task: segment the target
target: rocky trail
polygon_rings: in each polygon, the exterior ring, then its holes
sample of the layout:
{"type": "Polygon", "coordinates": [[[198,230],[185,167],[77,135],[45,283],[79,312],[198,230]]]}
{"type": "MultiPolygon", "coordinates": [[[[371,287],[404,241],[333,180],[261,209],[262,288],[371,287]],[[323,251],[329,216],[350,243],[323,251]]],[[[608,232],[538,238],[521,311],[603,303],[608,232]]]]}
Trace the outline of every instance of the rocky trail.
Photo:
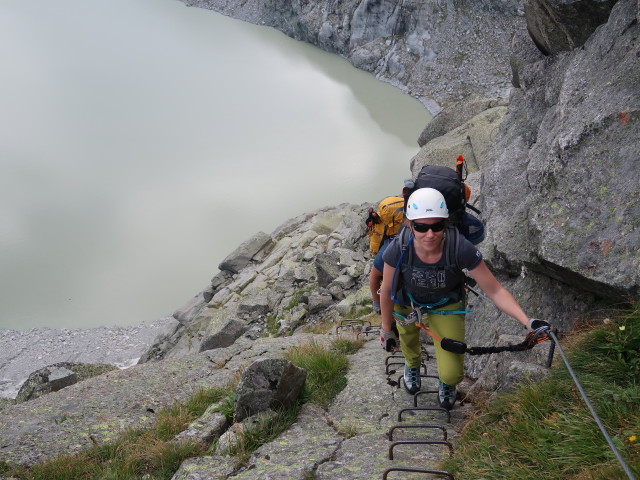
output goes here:
{"type": "MultiPolygon", "coordinates": [[[[443,443],[428,445],[399,444],[393,447],[393,460],[389,460],[391,443],[388,434],[393,425],[436,424],[443,426],[429,429],[395,428],[392,441],[426,439],[453,441],[468,407],[456,405],[450,416],[444,410],[401,410],[414,407],[414,400],[398,383],[402,370],[401,359],[391,358],[380,348],[377,338],[371,338],[358,353],[351,355],[346,387],[326,410],[310,404],[304,406],[296,422],[276,439],[254,451],[247,466],[237,469],[234,457],[212,456],[186,460],[172,479],[177,480],[230,479],[349,479],[380,478],[388,468],[435,468],[439,459],[449,454],[449,447],[443,443]]],[[[107,444],[125,427],[150,425],[156,411],[188,396],[202,387],[226,384],[245,366],[258,358],[279,358],[288,347],[313,341],[326,344],[334,335],[302,334],[289,337],[253,340],[240,339],[231,346],[184,357],[138,365],[125,370],[115,370],[30,401],[8,407],[0,413],[0,458],[10,463],[33,464],[60,454],[76,452],[91,447],[94,441],[107,444]]],[[[436,407],[435,394],[418,394],[418,407],[436,407]]],[[[435,358],[425,362],[426,374],[433,375],[435,371],[435,358]]],[[[423,377],[423,391],[434,387],[436,379],[423,377]]]]}

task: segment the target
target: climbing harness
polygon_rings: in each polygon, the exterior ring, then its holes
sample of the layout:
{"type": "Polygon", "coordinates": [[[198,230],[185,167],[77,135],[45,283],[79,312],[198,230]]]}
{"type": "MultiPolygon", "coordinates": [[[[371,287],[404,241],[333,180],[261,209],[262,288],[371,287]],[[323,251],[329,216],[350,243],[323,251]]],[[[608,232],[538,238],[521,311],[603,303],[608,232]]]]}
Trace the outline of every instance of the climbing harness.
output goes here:
{"type": "MultiPolygon", "coordinates": [[[[529,350],[536,345],[549,339],[548,333],[549,327],[542,327],[530,332],[522,343],[500,346],[469,347],[466,343],[448,338],[441,338],[425,326],[422,320],[423,313],[431,312],[443,315],[450,314],[468,313],[470,311],[464,310],[457,310],[449,311],[432,309],[439,304],[427,306],[420,304],[420,307],[413,309],[406,317],[397,312],[392,312],[400,325],[405,326],[414,324],[423,330],[437,342],[440,344],[443,350],[458,354],[479,355],[506,352],[513,352],[529,350]],[[426,308],[426,312],[422,310],[426,308]]],[[[449,299],[443,299],[445,303],[449,299]]]]}

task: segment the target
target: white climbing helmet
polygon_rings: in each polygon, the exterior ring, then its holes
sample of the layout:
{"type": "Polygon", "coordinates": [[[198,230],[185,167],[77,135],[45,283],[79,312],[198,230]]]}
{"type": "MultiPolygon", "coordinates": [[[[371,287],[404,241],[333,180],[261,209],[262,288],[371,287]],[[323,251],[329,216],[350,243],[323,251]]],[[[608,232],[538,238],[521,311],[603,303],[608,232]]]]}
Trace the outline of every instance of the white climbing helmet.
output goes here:
{"type": "Polygon", "coordinates": [[[448,218],[449,214],[444,196],[438,190],[431,188],[420,188],[411,194],[407,203],[406,216],[409,220],[413,220],[427,218],[448,218]]]}

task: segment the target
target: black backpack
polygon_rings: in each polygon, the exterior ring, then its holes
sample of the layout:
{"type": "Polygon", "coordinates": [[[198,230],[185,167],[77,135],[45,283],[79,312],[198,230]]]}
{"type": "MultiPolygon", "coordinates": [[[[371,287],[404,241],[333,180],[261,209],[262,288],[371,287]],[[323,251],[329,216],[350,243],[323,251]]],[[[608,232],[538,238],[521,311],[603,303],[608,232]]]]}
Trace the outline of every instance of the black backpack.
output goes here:
{"type": "Polygon", "coordinates": [[[464,183],[467,173],[466,165],[463,156],[459,155],[456,162],[456,170],[445,166],[427,165],[423,166],[415,179],[411,179],[405,180],[405,186],[403,190],[404,204],[404,208],[405,214],[409,196],[415,191],[421,188],[433,188],[441,192],[445,199],[449,213],[450,222],[457,227],[463,235],[468,236],[468,233],[461,226],[461,220],[467,208],[480,215],[481,213],[478,209],[467,203],[471,192],[470,188],[464,183]]]}

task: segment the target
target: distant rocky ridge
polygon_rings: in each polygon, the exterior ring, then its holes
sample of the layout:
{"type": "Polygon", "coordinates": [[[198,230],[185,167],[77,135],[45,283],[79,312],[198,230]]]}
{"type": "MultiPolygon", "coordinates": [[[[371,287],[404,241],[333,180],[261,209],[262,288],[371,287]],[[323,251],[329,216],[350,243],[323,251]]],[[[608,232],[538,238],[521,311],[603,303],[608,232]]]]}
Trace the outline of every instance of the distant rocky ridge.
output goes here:
{"type": "MultiPolygon", "coordinates": [[[[410,161],[414,174],[425,162],[448,164],[460,152],[469,160],[472,202],[482,210],[488,237],[479,247],[492,269],[532,317],[547,319],[564,331],[593,311],[615,302],[636,301],[640,294],[640,172],[637,168],[640,148],[640,4],[635,0],[573,2],[568,12],[561,0],[545,0],[546,21],[536,0],[479,2],[453,1],[426,2],[367,0],[360,2],[225,1],[190,2],[269,24],[286,17],[282,30],[317,40],[332,39],[339,45],[351,45],[352,25],[371,26],[360,30],[360,38],[370,38],[349,52],[353,60],[373,53],[378,44],[382,68],[376,75],[403,87],[436,110],[445,107],[420,136],[421,151],[410,161]],[[392,75],[395,48],[415,33],[424,46],[432,39],[423,30],[412,30],[436,18],[461,19],[480,11],[512,17],[512,26],[494,37],[491,47],[506,53],[500,82],[484,90],[472,80],[473,67],[466,74],[470,84],[447,95],[439,76],[433,76],[434,88],[415,93],[404,78],[431,84],[431,77],[392,75]],[[396,12],[397,25],[409,26],[394,38],[377,37],[384,12],[396,12]],[[604,24],[583,18],[592,31],[581,41],[568,28],[578,14],[589,18],[594,11],[604,24]],[[490,93],[493,87],[502,92],[505,85],[511,90],[508,97],[490,93]],[[536,23],[535,43],[524,25],[536,23]],[[423,19],[423,7],[438,15],[423,19]],[[547,41],[546,56],[537,46],[547,41]],[[601,9],[612,7],[608,20],[601,9]]],[[[111,372],[25,403],[5,408],[0,420],[13,428],[0,432],[1,444],[28,462],[35,444],[33,433],[13,424],[16,418],[27,418],[37,410],[42,425],[55,432],[51,419],[65,412],[44,407],[55,400],[75,415],[73,426],[94,425],[91,415],[83,417],[80,391],[98,384],[105,393],[118,389],[109,379],[127,377],[138,387],[169,372],[179,389],[140,391],[132,406],[134,420],[110,422],[109,435],[119,426],[151,420],[136,408],[161,406],[200,385],[218,382],[262,354],[277,358],[285,347],[306,337],[312,326],[362,314],[370,301],[367,278],[371,262],[363,229],[367,203],[326,208],[292,219],[270,234],[259,232],[221,262],[221,272],[187,304],[175,312],[171,324],[141,356],[141,364],[128,370],[111,372]],[[262,338],[265,334],[288,335],[292,337],[262,338]]],[[[523,379],[544,375],[544,349],[527,358],[517,355],[466,357],[465,368],[475,390],[503,390],[523,379]]],[[[470,297],[474,310],[467,323],[467,342],[474,346],[516,341],[525,331],[489,303],[470,297]]],[[[326,467],[310,466],[318,478],[348,478],[339,474],[322,476],[347,458],[360,469],[379,452],[368,452],[365,445],[379,442],[363,434],[349,441],[331,437],[347,450],[328,449],[326,467]]],[[[390,400],[360,397],[356,408],[375,409],[390,400]]],[[[447,69],[438,56],[416,62],[447,69]]],[[[306,412],[304,418],[316,426],[322,413],[306,412]]],[[[104,408],[111,409],[111,397],[102,398],[104,408]]],[[[349,378],[352,388],[359,378],[357,371],[349,378]]],[[[265,467],[265,462],[256,456],[255,465],[265,467]]],[[[349,398],[339,398],[342,409],[349,398]]],[[[377,370],[367,371],[374,378],[377,370]]]]}
{"type": "Polygon", "coordinates": [[[523,6],[520,0],[348,0],[338,2],[334,0],[302,1],[276,0],[182,0],[186,5],[209,9],[252,23],[274,27],[291,37],[317,46],[324,50],[341,55],[358,68],[372,73],[379,79],[398,87],[422,102],[432,114],[438,113],[444,105],[474,94],[489,97],[507,97],[510,88],[509,77],[510,38],[515,30],[524,29],[523,6]]]}

